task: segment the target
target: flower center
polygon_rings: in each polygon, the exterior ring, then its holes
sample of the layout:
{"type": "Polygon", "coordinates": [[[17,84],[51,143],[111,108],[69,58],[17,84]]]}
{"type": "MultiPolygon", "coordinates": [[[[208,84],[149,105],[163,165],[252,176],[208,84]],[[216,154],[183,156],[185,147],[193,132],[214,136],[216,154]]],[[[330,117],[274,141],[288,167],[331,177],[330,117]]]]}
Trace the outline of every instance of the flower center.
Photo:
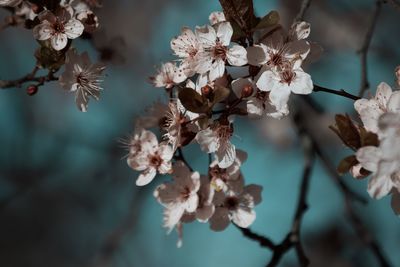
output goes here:
{"type": "Polygon", "coordinates": [[[187,186],[185,186],[181,192],[180,195],[182,200],[184,201],[188,200],[191,194],[191,191],[189,187],[187,186]]]}
{"type": "Polygon", "coordinates": [[[89,80],[83,72],[82,72],[78,74],[76,78],[76,82],[80,85],[82,86],[86,86],[88,85],[90,81],[89,80]]]}
{"type": "Polygon", "coordinates": [[[237,197],[235,197],[231,196],[233,197],[228,197],[225,199],[224,206],[229,210],[235,210],[237,209],[239,205],[239,201],[237,197]]]}
{"type": "Polygon", "coordinates": [[[226,59],[227,48],[224,46],[218,41],[217,42],[214,48],[213,53],[214,58],[219,58],[225,61],[226,59]]]}
{"type": "Polygon", "coordinates": [[[150,156],[150,165],[157,168],[162,164],[162,160],[160,156],[156,154],[157,155],[154,155],[150,156]]]}
{"type": "Polygon", "coordinates": [[[54,30],[58,33],[64,33],[65,31],[65,29],[64,24],[58,21],[56,21],[54,25],[54,30]]]}
{"type": "Polygon", "coordinates": [[[289,85],[293,82],[296,77],[296,73],[291,70],[285,70],[280,73],[281,81],[281,83],[287,83],[289,85]]]}
{"type": "Polygon", "coordinates": [[[270,59],[267,63],[268,65],[277,66],[281,66],[283,63],[283,58],[281,54],[282,53],[270,53],[270,59]]]}

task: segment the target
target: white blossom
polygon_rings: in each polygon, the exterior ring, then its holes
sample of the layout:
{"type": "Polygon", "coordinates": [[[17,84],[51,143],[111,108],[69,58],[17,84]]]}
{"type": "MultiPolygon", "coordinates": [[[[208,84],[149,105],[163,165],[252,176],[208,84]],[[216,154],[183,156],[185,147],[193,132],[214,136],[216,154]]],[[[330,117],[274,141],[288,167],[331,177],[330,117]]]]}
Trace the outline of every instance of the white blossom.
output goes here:
{"type": "Polygon", "coordinates": [[[50,40],[52,47],[56,50],[60,50],[64,49],[67,45],[69,39],[74,39],[80,36],[83,32],[84,26],[78,19],[72,18],[70,13],[65,9],[60,9],[60,12],[54,14],[50,11],[46,10],[40,13],[38,17],[41,23],[34,27],[33,31],[34,37],[38,40],[42,41],[46,40],[50,40]]]}
{"type": "Polygon", "coordinates": [[[261,90],[269,93],[269,99],[272,105],[281,113],[285,114],[289,113],[287,105],[291,93],[298,94],[306,95],[312,93],[313,89],[313,83],[310,75],[305,72],[299,67],[295,63],[293,66],[289,66],[281,71],[273,70],[266,70],[262,73],[257,81],[257,87],[261,90]]]}
{"type": "Polygon", "coordinates": [[[212,12],[209,16],[209,20],[211,25],[213,26],[221,22],[225,22],[226,20],[224,13],[220,11],[214,11],[216,12],[212,12]]]}
{"type": "Polygon", "coordinates": [[[198,172],[191,172],[187,166],[183,162],[179,161],[173,165],[173,181],[169,183],[165,183],[158,186],[154,193],[154,195],[159,202],[166,208],[164,214],[164,225],[170,232],[178,223],[185,212],[191,213],[196,211],[199,203],[199,197],[197,193],[200,188],[200,176],[198,172]]]}
{"type": "Polygon", "coordinates": [[[168,89],[169,89],[182,82],[186,80],[186,76],[181,68],[178,68],[175,63],[169,62],[166,63],[161,65],[160,69],[159,69],[157,74],[153,77],[151,77],[151,81],[152,81],[155,87],[164,87],[168,89]]]}
{"type": "Polygon", "coordinates": [[[209,172],[211,179],[211,184],[216,191],[228,191],[241,192],[243,188],[244,181],[241,176],[240,166],[246,161],[247,157],[247,153],[241,150],[236,150],[236,157],[233,163],[229,167],[225,168],[220,168],[217,161],[212,162],[209,168],[209,172]]]}
{"type": "Polygon", "coordinates": [[[139,176],[136,181],[136,185],[141,186],[149,184],[155,177],[157,173],[164,174],[170,173],[172,171],[171,162],[174,153],[172,149],[169,145],[162,143],[159,144],[156,136],[151,132],[146,130],[142,130],[145,131],[139,135],[132,143],[131,152],[137,152],[135,153],[130,153],[127,160],[128,165],[133,169],[142,172],[139,176]]]}
{"type": "Polygon", "coordinates": [[[195,138],[198,143],[203,151],[207,153],[215,153],[215,157],[218,162],[218,166],[221,168],[226,168],[233,164],[236,157],[236,153],[235,146],[229,141],[233,133],[233,129],[230,123],[224,124],[218,123],[220,122],[216,122],[204,130],[199,131],[195,138]]]}
{"type": "Polygon", "coordinates": [[[244,228],[248,228],[254,221],[256,217],[256,214],[253,207],[261,202],[261,195],[262,187],[257,185],[249,185],[244,187],[243,191],[239,194],[231,191],[226,193],[222,191],[215,193],[213,201],[216,207],[213,215],[209,220],[211,229],[215,231],[221,231],[225,229],[229,224],[231,220],[234,223],[238,226],[244,228]]]}
{"type": "Polygon", "coordinates": [[[228,22],[222,22],[217,24],[213,27],[208,25],[196,28],[196,35],[198,40],[201,44],[203,49],[199,52],[196,67],[196,71],[200,74],[208,73],[209,79],[212,81],[224,75],[226,61],[233,66],[244,66],[247,62],[247,53],[245,48],[239,45],[233,45],[230,49],[229,46],[233,32],[232,25],[228,22]]]}
{"type": "Polygon", "coordinates": [[[392,91],[391,87],[387,83],[382,82],[378,86],[375,97],[371,99],[362,99],[358,100],[353,104],[356,110],[360,116],[365,128],[369,131],[374,133],[379,134],[378,123],[379,118],[385,113],[389,112],[396,113],[400,112],[400,91],[392,91]]]}
{"type": "Polygon", "coordinates": [[[358,160],[364,169],[365,169],[373,173],[368,185],[368,192],[371,197],[379,199],[389,194],[395,190],[400,191],[400,114],[390,113],[386,113],[379,118],[378,125],[379,131],[382,132],[379,147],[370,146],[366,146],[359,149],[356,154],[358,160]]]}
{"type": "Polygon", "coordinates": [[[59,83],[64,89],[75,93],[75,101],[78,108],[81,112],[86,112],[89,100],[89,96],[97,100],[99,99],[101,90],[102,90],[101,85],[103,73],[105,69],[105,65],[98,63],[92,64],[87,52],[80,55],[76,54],[76,50],[69,50],[66,56],[65,72],[59,77],[59,83]]]}

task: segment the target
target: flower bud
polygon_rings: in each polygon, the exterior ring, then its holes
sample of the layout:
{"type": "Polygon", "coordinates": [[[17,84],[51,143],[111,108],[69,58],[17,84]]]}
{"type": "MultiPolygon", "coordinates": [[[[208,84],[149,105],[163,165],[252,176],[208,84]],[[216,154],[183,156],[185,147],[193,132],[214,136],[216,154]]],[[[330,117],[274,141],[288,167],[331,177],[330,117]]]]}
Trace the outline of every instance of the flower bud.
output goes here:
{"type": "Polygon", "coordinates": [[[203,87],[202,86],[201,91],[203,96],[208,96],[212,91],[212,90],[211,86],[207,85],[203,87]]]}
{"type": "Polygon", "coordinates": [[[400,87],[400,66],[397,66],[395,70],[395,74],[397,79],[397,83],[400,87]]]}
{"type": "Polygon", "coordinates": [[[31,85],[27,87],[26,92],[29,96],[31,96],[35,95],[38,91],[39,87],[38,89],[38,86],[34,85],[31,85]]]}
{"type": "Polygon", "coordinates": [[[242,90],[241,93],[241,97],[244,98],[250,97],[253,93],[254,90],[252,85],[245,85],[242,90]]]}

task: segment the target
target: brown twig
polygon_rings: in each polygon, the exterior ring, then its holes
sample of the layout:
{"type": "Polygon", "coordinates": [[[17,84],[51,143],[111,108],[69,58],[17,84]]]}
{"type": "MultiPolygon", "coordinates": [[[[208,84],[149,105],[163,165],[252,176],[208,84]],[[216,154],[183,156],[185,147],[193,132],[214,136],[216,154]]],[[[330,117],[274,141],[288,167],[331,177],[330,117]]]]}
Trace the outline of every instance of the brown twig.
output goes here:
{"type": "Polygon", "coordinates": [[[358,100],[361,98],[358,96],[356,96],[347,92],[344,90],[343,89],[337,90],[327,88],[317,85],[314,84],[314,92],[324,92],[341,96],[354,100],[358,100]]]}
{"type": "Polygon", "coordinates": [[[250,239],[256,241],[263,247],[270,249],[273,253],[272,257],[266,267],[273,267],[278,265],[284,255],[293,248],[294,248],[301,267],[305,267],[309,265],[309,260],[306,255],[301,241],[301,226],[303,217],[308,208],[307,202],[307,198],[312,170],[315,159],[315,154],[312,148],[312,144],[306,135],[302,132],[301,134],[303,138],[303,145],[305,152],[305,161],[300,190],[300,192],[297,203],[297,208],[293,220],[291,229],[282,242],[278,244],[275,244],[268,238],[257,234],[248,229],[238,227],[245,236],[250,239]]]}
{"type": "Polygon", "coordinates": [[[369,89],[368,72],[368,64],[367,60],[369,48],[370,46],[374,31],[382,6],[383,1],[381,0],[377,0],[375,9],[371,19],[370,24],[368,28],[362,45],[360,50],[357,52],[360,54],[361,68],[361,82],[360,86],[359,95],[361,97],[364,95],[365,91],[369,89]]]}
{"type": "Polygon", "coordinates": [[[59,79],[53,75],[53,72],[49,71],[50,72],[46,75],[40,76],[36,76],[37,72],[39,69],[38,65],[37,67],[36,65],[33,70],[31,72],[24,76],[18,79],[14,80],[0,80],[0,89],[5,89],[18,88],[22,87],[23,84],[29,82],[36,82],[38,86],[42,85],[46,82],[55,81],[59,79]]]}

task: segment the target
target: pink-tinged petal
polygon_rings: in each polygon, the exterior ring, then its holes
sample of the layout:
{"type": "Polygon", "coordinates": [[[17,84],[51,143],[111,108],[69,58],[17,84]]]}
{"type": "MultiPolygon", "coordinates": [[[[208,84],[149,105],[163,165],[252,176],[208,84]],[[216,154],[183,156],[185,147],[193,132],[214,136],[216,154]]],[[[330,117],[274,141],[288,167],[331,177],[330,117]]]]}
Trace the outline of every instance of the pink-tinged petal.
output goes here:
{"type": "Polygon", "coordinates": [[[65,33],[69,39],[74,39],[82,35],[82,34],[84,30],[84,26],[80,21],[75,19],[70,19],[65,25],[65,33]]]}
{"type": "Polygon", "coordinates": [[[376,147],[372,146],[365,146],[358,150],[356,154],[357,159],[360,163],[363,168],[367,170],[372,172],[376,172],[378,167],[378,162],[381,155],[380,149],[376,147]]]}
{"type": "Polygon", "coordinates": [[[391,176],[374,176],[369,180],[368,187],[368,192],[371,197],[376,199],[380,199],[385,196],[389,194],[393,187],[393,183],[390,177],[391,176]]]}
{"type": "Polygon", "coordinates": [[[275,86],[271,91],[269,97],[271,104],[275,106],[277,110],[279,110],[283,108],[287,105],[291,91],[289,87],[284,84],[283,84],[279,87],[275,86]]]}
{"type": "Polygon", "coordinates": [[[310,45],[307,41],[303,40],[298,40],[287,43],[285,46],[285,57],[290,59],[294,59],[299,57],[303,60],[307,57],[310,51],[310,45]]]}
{"type": "Polygon", "coordinates": [[[163,226],[168,229],[167,232],[170,233],[177,224],[178,224],[184,213],[184,207],[181,205],[174,205],[167,207],[164,211],[163,226]]]}
{"type": "Polygon", "coordinates": [[[215,46],[217,35],[213,27],[206,25],[207,26],[200,27],[196,27],[195,33],[200,43],[205,47],[211,47],[215,46]]]}
{"type": "Polygon", "coordinates": [[[236,152],[235,147],[232,143],[228,141],[226,144],[220,145],[218,150],[216,152],[216,158],[218,161],[218,166],[223,169],[230,167],[234,162],[236,157],[236,152]]]}
{"type": "Polygon", "coordinates": [[[238,98],[241,98],[243,88],[248,87],[248,86],[253,87],[253,83],[251,79],[249,78],[240,78],[233,81],[232,80],[231,86],[232,84],[232,89],[235,94],[238,98]]]}
{"type": "Polygon", "coordinates": [[[171,146],[165,144],[161,144],[159,148],[159,153],[161,157],[164,161],[170,161],[172,159],[174,152],[171,146]]]}
{"type": "Polygon", "coordinates": [[[38,15],[38,19],[43,22],[46,21],[52,24],[55,24],[57,22],[57,18],[52,12],[48,10],[45,10],[39,13],[41,14],[38,15]]]}
{"type": "Polygon", "coordinates": [[[378,85],[378,86],[375,98],[380,106],[386,108],[387,104],[392,93],[392,89],[391,88],[387,83],[383,82],[378,85]]]}
{"type": "Polygon", "coordinates": [[[394,212],[397,216],[400,216],[400,194],[398,190],[396,189],[395,188],[392,192],[391,206],[394,212]]]}
{"type": "Polygon", "coordinates": [[[217,12],[212,12],[209,17],[210,24],[213,25],[217,24],[218,23],[226,21],[226,19],[224,13],[219,11],[215,11],[217,12]]]}
{"type": "Polygon", "coordinates": [[[296,75],[296,77],[294,81],[290,85],[291,91],[296,94],[301,94],[306,95],[312,93],[313,89],[313,83],[310,75],[309,74],[302,71],[295,71],[296,75]]]}
{"type": "Polygon", "coordinates": [[[213,65],[213,61],[212,54],[209,52],[199,52],[199,53],[196,64],[194,68],[196,72],[200,74],[204,74],[208,72],[212,67],[213,65]]]}
{"type": "Polygon", "coordinates": [[[190,213],[195,212],[198,206],[199,202],[199,198],[197,194],[193,194],[195,195],[190,196],[188,200],[186,202],[186,208],[185,210],[190,213]]]}
{"type": "Polygon", "coordinates": [[[383,114],[383,110],[379,108],[378,102],[374,100],[360,99],[360,100],[355,101],[354,106],[356,110],[359,114],[362,121],[366,129],[369,131],[376,133],[378,132],[378,121],[379,117],[383,114]]]}
{"type": "Polygon", "coordinates": [[[264,115],[265,107],[265,103],[262,101],[254,97],[250,99],[249,100],[246,104],[246,108],[249,116],[252,117],[258,117],[264,115]]]}
{"type": "Polygon", "coordinates": [[[209,74],[209,80],[212,81],[216,80],[216,79],[221,77],[224,75],[225,71],[225,62],[221,59],[217,59],[212,65],[209,74]]]}
{"type": "Polygon", "coordinates": [[[222,22],[217,25],[216,26],[216,33],[218,38],[222,45],[227,46],[230,44],[231,38],[233,34],[233,29],[230,23],[228,22],[222,22]]]}
{"type": "Polygon", "coordinates": [[[251,65],[255,66],[259,66],[264,64],[268,62],[267,54],[265,50],[262,45],[255,45],[247,48],[247,55],[248,63],[251,65]]]}
{"type": "Polygon", "coordinates": [[[244,193],[250,194],[253,199],[254,205],[261,203],[262,199],[262,195],[261,195],[263,187],[258,185],[252,184],[247,186],[244,189],[244,193]]]}
{"type": "Polygon", "coordinates": [[[195,138],[196,140],[199,144],[201,148],[201,150],[207,153],[211,153],[216,152],[219,146],[218,139],[215,133],[209,128],[206,129],[199,132],[198,132],[195,138]]]}
{"type": "Polygon", "coordinates": [[[198,45],[198,42],[196,37],[192,30],[186,27],[183,27],[181,31],[181,35],[171,40],[171,47],[174,52],[177,56],[182,58],[189,57],[191,52],[196,50],[198,45]]]}
{"type": "Polygon", "coordinates": [[[303,21],[299,22],[298,22],[291,26],[291,35],[292,39],[298,40],[307,39],[310,34],[311,29],[310,28],[310,24],[306,22],[303,21]]]}
{"type": "Polygon", "coordinates": [[[58,51],[64,49],[66,47],[68,40],[66,34],[60,33],[56,33],[58,34],[53,35],[51,39],[51,44],[54,49],[58,51]]]}
{"type": "Polygon", "coordinates": [[[387,106],[387,108],[389,112],[398,113],[400,113],[400,91],[395,91],[390,97],[387,106]]]}
{"type": "Polygon", "coordinates": [[[254,222],[256,218],[256,214],[254,210],[246,208],[247,209],[241,208],[240,208],[231,213],[232,219],[232,221],[237,225],[242,228],[247,228],[254,222]]]}
{"type": "Polygon", "coordinates": [[[155,178],[156,174],[156,169],[151,167],[147,169],[140,174],[136,181],[136,185],[139,186],[144,186],[148,184],[155,178]]]}
{"type": "Polygon", "coordinates": [[[269,70],[267,70],[262,73],[256,83],[257,87],[262,91],[270,91],[272,87],[272,85],[278,82],[277,79],[278,78],[276,74],[273,72],[269,70]]]}
{"type": "Polygon", "coordinates": [[[247,52],[245,48],[239,45],[235,45],[227,51],[227,59],[230,64],[234,66],[242,66],[246,64],[247,64],[247,52]]]}
{"type": "Polygon", "coordinates": [[[230,222],[229,213],[228,209],[221,207],[217,207],[212,217],[209,219],[210,227],[213,231],[222,231],[227,228],[230,222]]]}
{"type": "Polygon", "coordinates": [[[47,40],[51,38],[54,32],[54,30],[51,24],[46,21],[45,21],[40,24],[34,27],[33,32],[34,38],[38,40],[47,40]]]}
{"type": "Polygon", "coordinates": [[[170,205],[176,201],[180,196],[179,188],[174,185],[174,184],[169,183],[167,184],[162,184],[157,187],[153,194],[154,196],[160,204],[166,206],[170,205]]]}

